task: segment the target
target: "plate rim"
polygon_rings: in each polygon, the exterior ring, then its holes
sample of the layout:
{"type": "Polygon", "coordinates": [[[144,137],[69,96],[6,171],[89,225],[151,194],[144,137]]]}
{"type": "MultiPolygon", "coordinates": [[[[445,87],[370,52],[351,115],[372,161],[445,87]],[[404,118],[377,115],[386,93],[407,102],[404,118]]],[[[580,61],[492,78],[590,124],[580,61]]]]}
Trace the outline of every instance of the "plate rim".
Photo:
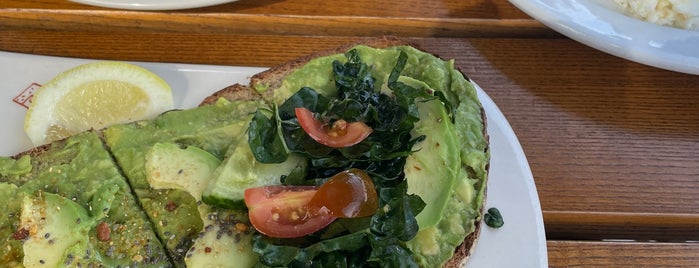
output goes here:
{"type": "Polygon", "coordinates": [[[87,5],[118,9],[135,10],[148,11],[171,10],[175,10],[204,7],[234,2],[239,0],[71,0],[69,1],[87,5]]]}

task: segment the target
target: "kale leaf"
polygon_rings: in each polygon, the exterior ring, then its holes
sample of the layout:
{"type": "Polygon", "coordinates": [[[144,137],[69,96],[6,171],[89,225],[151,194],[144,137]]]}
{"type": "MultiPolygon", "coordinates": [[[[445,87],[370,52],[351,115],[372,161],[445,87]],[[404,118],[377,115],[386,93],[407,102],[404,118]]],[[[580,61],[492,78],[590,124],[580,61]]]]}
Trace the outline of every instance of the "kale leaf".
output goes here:
{"type": "Polygon", "coordinates": [[[260,162],[269,163],[280,163],[285,161],[288,156],[288,150],[281,134],[281,124],[276,107],[275,107],[273,115],[271,118],[267,118],[260,110],[256,111],[249,126],[248,140],[254,155],[260,162]]]}
{"type": "Polygon", "coordinates": [[[380,204],[384,204],[371,219],[371,225],[372,233],[382,237],[394,237],[402,241],[406,241],[410,240],[417,234],[418,228],[417,222],[415,216],[424,208],[425,204],[418,195],[407,195],[407,183],[404,181],[396,187],[388,187],[380,189],[379,194],[380,204]]]}
{"type": "Polygon", "coordinates": [[[336,260],[340,258],[343,254],[339,256],[330,254],[338,251],[349,252],[357,251],[363,249],[367,243],[367,232],[356,232],[351,234],[330,239],[323,240],[302,248],[288,245],[275,245],[273,239],[268,238],[261,235],[255,235],[253,239],[253,250],[260,255],[260,260],[261,264],[271,267],[317,267],[314,263],[330,260],[320,260],[316,257],[322,256],[326,258],[330,257],[336,260]]]}
{"type": "Polygon", "coordinates": [[[484,216],[484,221],[486,225],[492,228],[499,228],[503,226],[504,224],[504,220],[500,212],[497,208],[493,207],[489,209],[488,209],[485,215],[484,216]]]}

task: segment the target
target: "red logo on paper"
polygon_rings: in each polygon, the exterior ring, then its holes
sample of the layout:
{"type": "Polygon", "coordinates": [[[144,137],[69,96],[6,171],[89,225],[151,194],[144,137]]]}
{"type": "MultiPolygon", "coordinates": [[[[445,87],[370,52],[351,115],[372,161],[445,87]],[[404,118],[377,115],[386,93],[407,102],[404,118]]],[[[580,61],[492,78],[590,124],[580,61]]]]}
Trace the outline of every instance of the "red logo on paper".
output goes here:
{"type": "Polygon", "coordinates": [[[41,87],[41,85],[37,83],[32,83],[13,99],[14,102],[26,108],[28,108],[34,95],[34,92],[41,87]]]}

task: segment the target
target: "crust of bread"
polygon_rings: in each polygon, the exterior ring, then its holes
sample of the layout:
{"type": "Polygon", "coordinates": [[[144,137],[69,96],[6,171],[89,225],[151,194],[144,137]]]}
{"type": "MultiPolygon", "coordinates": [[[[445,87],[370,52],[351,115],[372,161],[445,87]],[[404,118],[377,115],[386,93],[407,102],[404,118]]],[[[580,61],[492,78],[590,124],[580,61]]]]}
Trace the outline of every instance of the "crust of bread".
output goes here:
{"type": "MultiPolygon", "coordinates": [[[[229,100],[250,100],[262,97],[266,94],[270,94],[281,85],[281,81],[288,75],[311,60],[316,58],[340,53],[344,53],[348,50],[357,45],[364,45],[377,48],[386,48],[401,45],[409,45],[419,49],[419,47],[395,37],[382,37],[378,38],[363,39],[357,42],[322,51],[316,52],[276,66],[252,76],[248,85],[244,85],[236,84],[225,88],[213,94],[204,100],[201,104],[203,105],[215,103],[219,97],[223,97],[229,100]],[[262,95],[253,89],[258,85],[264,85],[269,88],[262,95]]],[[[455,249],[454,254],[442,267],[449,268],[463,267],[467,259],[470,255],[477,242],[481,228],[481,220],[480,218],[475,221],[475,230],[465,238],[463,242],[455,249]]],[[[481,114],[484,124],[486,124],[485,112],[481,108],[481,114]]],[[[483,126],[484,136],[488,142],[488,136],[486,132],[486,125],[483,126]]],[[[482,205],[480,213],[482,216],[484,208],[482,205]]],[[[486,166],[487,172],[490,166],[486,166]]]]}
{"type": "Polygon", "coordinates": [[[260,99],[260,95],[254,90],[250,87],[246,85],[234,84],[218,91],[207,97],[199,104],[204,105],[214,104],[219,98],[224,98],[231,101],[236,100],[248,101],[253,100],[260,99]]]}
{"type": "Polygon", "coordinates": [[[12,158],[17,159],[21,158],[23,156],[27,155],[31,157],[34,157],[42,154],[50,149],[51,145],[52,144],[45,144],[30,149],[26,151],[20,153],[12,157],[12,158]]]}

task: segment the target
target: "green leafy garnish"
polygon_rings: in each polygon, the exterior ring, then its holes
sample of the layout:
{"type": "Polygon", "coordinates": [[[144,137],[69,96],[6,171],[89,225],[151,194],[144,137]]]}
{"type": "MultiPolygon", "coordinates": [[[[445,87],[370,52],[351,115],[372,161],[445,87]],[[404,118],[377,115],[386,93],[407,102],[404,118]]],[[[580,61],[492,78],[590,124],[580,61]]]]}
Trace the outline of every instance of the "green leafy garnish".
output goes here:
{"type": "Polygon", "coordinates": [[[503,218],[501,214],[497,208],[493,207],[493,208],[488,209],[486,214],[484,216],[484,221],[489,227],[494,228],[499,228],[503,226],[504,222],[503,218]]]}
{"type": "Polygon", "coordinates": [[[249,142],[254,155],[259,159],[264,159],[265,163],[283,163],[287,158],[289,153],[280,131],[281,127],[281,124],[276,107],[275,107],[273,115],[271,119],[267,117],[259,110],[255,113],[249,127],[249,142]]]}

